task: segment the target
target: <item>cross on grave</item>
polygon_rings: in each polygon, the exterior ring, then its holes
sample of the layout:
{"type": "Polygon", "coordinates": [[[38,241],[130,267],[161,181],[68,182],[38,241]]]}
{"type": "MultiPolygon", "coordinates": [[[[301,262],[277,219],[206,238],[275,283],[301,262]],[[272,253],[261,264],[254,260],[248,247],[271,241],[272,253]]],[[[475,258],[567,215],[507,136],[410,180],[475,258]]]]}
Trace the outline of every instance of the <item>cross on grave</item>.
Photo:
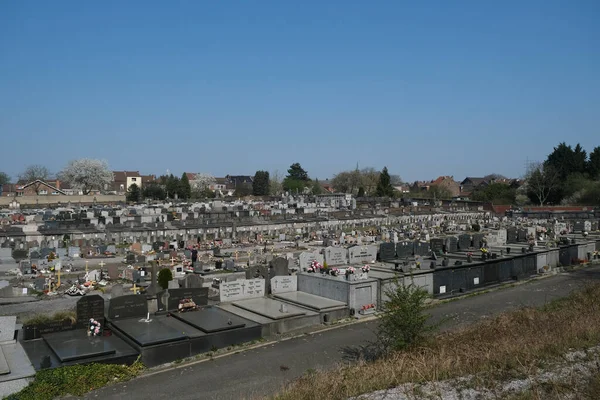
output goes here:
{"type": "Polygon", "coordinates": [[[134,294],[138,294],[138,293],[140,289],[140,288],[137,287],[135,283],[134,284],[133,286],[130,290],[134,292],[134,294]]]}
{"type": "Polygon", "coordinates": [[[99,263],[99,265],[102,269],[106,264],[102,261],[99,263]]]}
{"type": "Polygon", "coordinates": [[[238,259],[238,251],[236,251],[235,254],[236,262],[238,259]]]}
{"type": "Polygon", "coordinates": [[[244,282],[242,282],[241,287],[242,287],[242,291],[244,292],[245,286],[246,286],[244,282]]]}
{"type": "Polygon", "coordinates": [[[86,275],[87,277],[88,271],[88,262],[86,259],[85,263],[85,267],[86,269],[85,268],[86,275]]]}
{"type": "Polygon", "coordinates": [[[57,270],[57,287],[60,287],[61,283],[60,277],[60,273],[62,268],[61,268],[57,270]]]}
{"type": "Polygon", "coordinates": [[[175,262],[177,259],[173,257],[169,260],[172,262],[172,265],[175,265],[175,262]]]}

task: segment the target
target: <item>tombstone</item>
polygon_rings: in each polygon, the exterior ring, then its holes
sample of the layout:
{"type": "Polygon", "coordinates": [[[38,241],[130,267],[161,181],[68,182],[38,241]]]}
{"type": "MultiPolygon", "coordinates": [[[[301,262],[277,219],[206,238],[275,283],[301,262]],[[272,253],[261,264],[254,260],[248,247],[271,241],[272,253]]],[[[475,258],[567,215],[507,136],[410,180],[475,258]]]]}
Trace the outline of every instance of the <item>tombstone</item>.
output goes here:
{"type": "Polygon", "coordinates": [[[454,236],[450,236],[446,238],[445,245],[445,250],[449,253],[454,253],[458,251],[458,239],[454,236]]]}
{"type": "Polygon", "coordinates": [[[517,243],[518,239],[518,232],[516,227],[510,227],[506,229],[507,237],[507,243],[517,243]]]}
{"type": "Polygon", "coordinates": [[[172,281],[168,281],[168,289],[179,289],[180,287],[180,285],[178,281],[176,280],[170,280],[172,281]]]}
{"type": "Polygon", "coordinates": [[[136,262],[136,255],[133,253],[128,253],[126,256],[126,260],[125,260],[127,264],[135,264],[136,262]]]}
{"type": "MultiPolygon", "coordinates": [[[[14,343],[15,341],[16,322],[17,316],[0,316],[0,345],[5,344],[14,343]]],[[[0,361],[0,368],[2,368],[2,361],[6,361],[2,358],[0,361]]],[[[3,357],[2,350],[0,347],[0,357],[3,357]]],[[[2,369],[0,369],[0,375],[4,374],[3,373],[2,369]]],[[[8,366],[4,367],[8,369],[8,366]]]]}
{"type": "Polygon", "coordinates": [[[271,262],[271,269],[270,276],[284,276],[289,275],[288,260],[284,258],[280,257],[278,257],[271,262]]]}
{"type": "Polygon", "coordinates": [[[220,302],[228,302],[252,298],[261,297],[265,296],[265,279],[248,279],[244,280],[240,280],[229,282],[222,282],[220,285],[220,302]]]}
{"type": "Polygon", "coordinates": [[[330,266],[343,265],[347,263],[347,251],[345,248],[337,247],[327,247],[324,252],[325,262],[330,266]]]}
{"type": "Polygon", "coordinates": [[[108,276],[110,280],[115,280],[119,279],[119,269],[117,265],[109,265],[107,266],[108,276]]]}
{"type": "Polygon", "coordinates": [[[446,267],[447,266],[449,265],[449,261],[448,258],[444,258],[442,261],[442,266],[446,267]]]}
{"type": "Polygon", "coordinates": [[[396,255],[399,259],[412,257],[414,253],[414,243],[411,241],[401,241],[396,244],[396,255]]]}
{"type": "Polygon", "coordinates": [[[363,264],[370,263],[376,261],[377,257],[377,247],[373,245],[365,245],[363,246],[353,246],[348,249],[349,259],[350,264],[363,264]]]}
{"type": "Polygon", "coordinates": [[[117,320],[131,318],[146,318],[148,313],[148,303],[145,297],[134,294],[126,295],[113,298],[109,301],[108,313],[107,314],[109,320],[117,320]]]}
{"type": "Polygon", "coordinates": [[[468,250],[471,246],[471,235],[466,234],[462,234],[458,236],[458,248],[461,250],[468,250]]]}
{"type": "Polygon", "coordinates": [[[203,287],[203,284],[204,280],[201,276],[194,274],[187,274],[183,280],[183,288],[187,289],[194,288],[199,288],[203,287]]]}
{"type": "Polygon", "coordinates": [[[82,297],[77,301],[76,310],[76,314],[77,318],[76,325],[77,328],[87,328],[89,325],[89,320],[94,319],[100,322],[103,327],[104,323],[104,298],[98,295],[91,295],[89,294],[82,297]]]}
{"type": "Polygon", "coordinates": [[[154,262],[151,262],[151,283],[147,289],[146,291],[146,295],[151,297],[155,296],[158,292],[159,291],[159,287],[157,282],[158,272],[158,264],[156,261],[152,261],[154,262]]]}
{"type": "Polygon", "coordinates": [[[297,292],[297,276],[295,275],[293,276],[274,276],[271,280],[271,294],[277,294],[291,292],[297,292]]]}
{"type": "Polygon", "coordinates": [[[441,238],[433,238],[430,240],[431,250],[433,253],[438,255],[442,253],[444,249],[444,240],[441,238]]]}
{"type": "Polygon", "coordinates": [[[302,252],[299,257],[299,260],[300,270],[304,270],[311,266],[312,262],[316,261],[322,265],[324,263],[324,259],[323,255],[316,252],[302,252]]]}
{"type": "Polygon", "coordinates": [[[430,251],[430,246],[428,242],[424,242],[418,241],[414,243],[414,254],[423,257],[428,255],[430,251]]]}
{"type": "Polygon", "coordinates": [[[35,278],[34,281],[34,286],[35,290],[39,291],[43,291],[45,289],[46,283],[46,278],[40,277],[42,278],[35,278]]]}
{"type": "Polygon", "coordinates": [[[86,281],[90,281],[91,282],[96,281],[96,282],[101,280],[101,272],[95,269],[88,271],[88,272],[84,278],[86,281]]]}
{"type": "Polygon", "coordinates": [[[169,288],[168,290],[162,291],[157,294],[158,306],[158,311],[173,311],[177,310],[181,300],[186,299],[190,299],[198,306],[203,306],[208,304],[208,298],[209,288],[199,287],[193,288],[174,288],[176,289],[169,288]],[[164,295],[168,292],[168,296],[164,295]]]}
{"type": "Polygon", "coordinates": [[[380,248],[380,260],[384,261],[387,260],[391,260],[396,259],[396,245],[393,243],[381,243],[380,248]]]}
{"type": "Polygon", "coordinates": [[[124,291],[123,286],[122,284],[116,284],[111,287],[110,295],[111,293],[111,298],[119,297],[124,295],[124,291]]]}

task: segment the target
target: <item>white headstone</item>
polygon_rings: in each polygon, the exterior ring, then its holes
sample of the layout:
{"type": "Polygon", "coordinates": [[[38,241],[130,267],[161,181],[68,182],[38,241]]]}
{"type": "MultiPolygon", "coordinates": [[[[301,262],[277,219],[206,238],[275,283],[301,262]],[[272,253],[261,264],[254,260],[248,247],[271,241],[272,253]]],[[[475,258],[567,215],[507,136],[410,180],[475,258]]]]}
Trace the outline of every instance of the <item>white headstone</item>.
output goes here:
{"type": "Polygon", "coordinates": [[[316,261],[322,265],[324,261],[324,259],[323,255],[316,252],[302,252],[299,257],[300,265],[300,270],[310,267],[313,261],[316,261]]]}
{"type": "Polygon", "coordinates": [[[297,291],[297,275],[291,276],[276,276],[271,279],[271,292],[274,294],[284,293],[289,292],[293,292],[297,291]]]}
{"type": "Polygon", "coordinates": [[[330,266],[340,265],[347,264],[347,251],[345,248],[337,247],[327,247],[325,250],[325,262],[330,266]]]}
{"type": "Polygon", "coordinates": [[[14,337],[16,321],[17,316],[2,316],[0,319],[0,344],[14,343],[14,337]]]}
{"type": "Polygon", "coordinates": [[[348,252],[349,254],[349,258],[350,264],[362,264],[371,262],[376,261],[377,255],[377,247],[372,245],[366,246],[356,246],[349,248],[348,252]]]}
{"type": "Polygon", "coordinates": [[[265,295],[265,279],[243,279],[245,280],[240,280],[228,282],[222,282],[220,285],[220,302],[228,302],[252,298],[261,297],[265,295]]]}

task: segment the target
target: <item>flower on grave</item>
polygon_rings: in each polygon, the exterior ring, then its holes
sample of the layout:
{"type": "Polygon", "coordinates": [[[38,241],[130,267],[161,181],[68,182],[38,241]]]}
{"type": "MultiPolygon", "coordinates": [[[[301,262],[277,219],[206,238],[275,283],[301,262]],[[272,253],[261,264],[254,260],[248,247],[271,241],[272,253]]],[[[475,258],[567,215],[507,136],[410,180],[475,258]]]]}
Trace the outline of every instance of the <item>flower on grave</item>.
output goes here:
{"type": "Polygon", "coordinates": [[[97,336],[100,334],[101,326],[100,322],[92,318],[91,317],[89,325],[88,334],[93,336],[97,336]]]}
{"type": "Polygon", "coordinates": [[[467,256],[471,256],[472,258],[473,254],[472,252],[468,252],[467,255],[467,256]]]}
{"type": "Polygon", "coordinates": [[[363,273],[368,273],[370,271],[370,267],[369,265],[365,265],[361,268],[363,273]]]}
{"type": "Polygon", "coordinates": [[[488,252],[488,249],[486,248],[482,248],[480,249],[481,253],[482,253],[484,254],[488,252]]]}
{"type": "Polygon", "coordinates": [[[323,266],[315,260],[311,263],[311,264],[307,271],[310,272],[316,272],[324,268],[323,267],[323,266]]]}
{"type": "Polygon", "coordinates": [[[330,274],[333,276],[338,276],[340,271],[339,270],[338,268],[334,267],[332,269],[331,267],[330,274]]]}
{"type": "Polygon", "coordinates": [[[346,270],[346,275],[355,274],[355,268],[351,267],[348,267],[346,270]]]}

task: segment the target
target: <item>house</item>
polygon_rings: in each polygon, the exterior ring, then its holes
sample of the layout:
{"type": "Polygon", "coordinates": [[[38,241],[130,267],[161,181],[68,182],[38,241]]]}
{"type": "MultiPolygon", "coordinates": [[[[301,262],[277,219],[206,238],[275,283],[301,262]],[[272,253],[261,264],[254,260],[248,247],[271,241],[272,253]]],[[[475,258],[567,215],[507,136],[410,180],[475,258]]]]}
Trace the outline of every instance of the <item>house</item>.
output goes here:
{"type": "Polygon", "coordinates": [[[335,191],[332,184],[327,180],[324,182],[319,182],[324,192],[330,193],[334,193],[335,191]]]}
{"type": "Polygon", "coordinates": [[[246,176],[242,175],[238,176],[228,175],[225,178],[229,184],[233,185],[234,188],[238,188],[237,187],[245,184],[250,185],[252,185],[253,181],[253,177],[251,176],[246,176]]]}
{"type": "Polygon", "coordinates": [[[41,195],[39,196],[54,195],[67,195],[67,193],[60,189],[60,180],[45,181],[38,179],[32,182],[24,183],[20,183],[18,182],[15,186],[15,197],[32,196],[41,195]]]}
{"type": "Polygon", "coordinates": [[[460,183],[461,195],[468,195],[472,194],[474,190],[488,185],[489,181],[484,178],[472,177],[467,177],[460,183]]]}
{"type": "Polygon", "coordinates": [[[394,190],[399,192],[402,193],[409,193],[411,188],[407,185],[402,185],[398,186],[394,186],[394,190]]]}
{"type": "Polygon", "coordinates": [[[440,176],[435,180],[430,183],[429,187],[437,186],[438,187],[447,189],[452,195],[452,197],[456,197],[461,193],[461,189],[460,184],[453,179],[453,176],[440,176]]]}
{"type": "Polygon", "coordinates": [[[126,192],[131,185],[135,184],[141,188],[143,184],[142,177],[138,171],[113,171],[114,179],[112,187],[112,190],[118,193],[122,193],[126,192]]]}
{"type": "Polygon", "coordinates": [[[223,196],[232,196],[235,191],[235,187],[233,183],[232,183],[226,178],[215,178],[214,182],[209,185],[209,189],[223,196]]]}

